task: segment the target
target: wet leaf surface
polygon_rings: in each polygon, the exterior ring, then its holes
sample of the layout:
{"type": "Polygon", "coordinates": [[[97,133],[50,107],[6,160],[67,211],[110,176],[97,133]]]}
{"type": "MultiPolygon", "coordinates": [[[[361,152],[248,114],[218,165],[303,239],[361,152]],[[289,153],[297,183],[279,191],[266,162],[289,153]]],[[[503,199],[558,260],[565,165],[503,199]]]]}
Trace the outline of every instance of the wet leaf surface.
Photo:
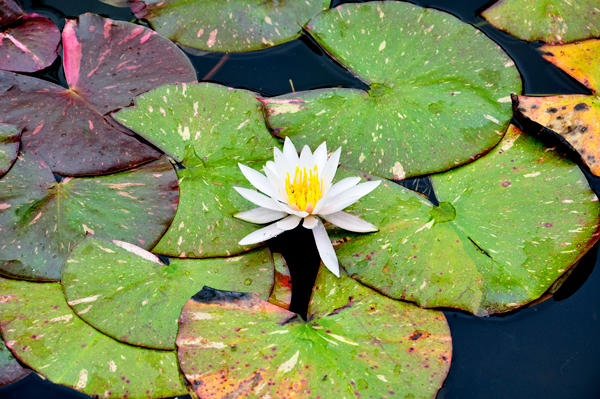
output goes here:
{"type": "Polygon", "coordinates": [[[0,0],[0,26],[4,26],[16,21],[25,15],[25,13],[18,3],[13,0],[0,0]]]}
{"type": "Polygon", "coordinates": [[[123,344],[102,334],[81,320],[67,304],[60,283],[36,283],[0,278],[0,290],[3,294],[0,304],[0,326],[7,345],[21,361],[55,383],[68,386],[89,395],[111,398],[151,398],[184,395],[186,391],[177,366],[176,354],[171,351],[161,351],[141,348],[123,344]]]}
{"type": "Polygon", "coordinates": [[[540,51],[543,57],[557,66],[589,88],[595,94],[590,96],[580,95],[568,95],[541,97],[518,96],[514,106],[521,114],[561,136],[578,152],[582,160],[590,169],[593,174],[600,176],[600,99],[597,94],[600,87],[600,40],[592,39],[586,41],[563,45],[546,45],[541,47],[540,51]]]}
{"type": "Polygon", "coordinates": [[[388,396],[434,398],[448,371],[451,357],[451,337],[445,318],[441,312],[423,310],[409,304],[389,299],[345,276],[338,279],[322,266],[314,290],[309,311],[309,321],[305,322],[293,313],[247,294],[215,290],[207,287],[193,297],[184,307],[180,320],[180,329],[177,342],[181,368],[199,396],[206,399],[232,397],[271,397],[275,398],[304,397],[384,397],[388,396]]]}
{"type": "Polygon", "coordinates": [[[370,91],[350,89],[324,89],[291,94],[262,100],[267,108],[269,124],[279,136],[290,136],[298,147],[307,143],[312,149],[326,139],[330,148],[344,147],[342,161],[344,165],[386,178],[400,179],[442,171],[470,161],[495,145],[500,139],[512,115],[509,94],[521,92],[520,76],[512,61],[501,49],[478,30],[448,14],[399,2],[369,3],[361,4],[345,4],[317,15],[306,28],[328,52],[370,86],[370,91]]]}
{"type": "Polygon", "coordinates": [[[24,377],[29,374],[32,370],[25,369],[21,366],[10,351],[6,346],[3,340],[0,337],[0,387],[9,384],[18,380],[24,377]]]}
{"type": "Polygon", "coordinates": [[[580,0],[571,2],[559,0],[539,0],[535,1],[521,0],[500,0],[481,14],[491,25],[512,35],[522,40],[531,41],[537,40],[549,43],[565,43],[585,39],[596,36],[600,36],[600,11],[597,0],[580,0]]]}
{"type": "Polygon", "coordinates": [[[250,204],[234,190],[234,186],[252,188],[240,171],[238,162],[259,170],[272,156],[272,149],[279,141],[270,134],[265,124],[260,102],[248,91],[231,89],[219,85],[203,83],[163,86],[137,98],[135,107],[125,109],[115,114],[115,118],[153,143],[178,161],[182,162],[186,169],[177,171],[180,182],[180,201],[175,220],[153,251],[170,256],[183,257],[204,257],[227,256],[242,252],[252,247],[242,247],[236,243],[256,229],[255,225],[233,218],[234,213],[252,208],[250,204]]]}
{"type": "Polygon", "coordinates": [[[150,249],[158,240],[173,218],[177,206],[178,190],[176,175],[171,165],[164,157],[158,160],[127,171],[100,177],[76,178],[65,178],[58,184],[50,170],[39,157],[26,152],[20,155],[11,169],[0,181],[0,273],[27,279],[40,280],[59,280],[62,264],[68,252],[87,232],[137,244],[150,249]]]}
{"type": "Polygon", "coordinates": [[[269,297],[268,302],[284,309],[289,310],[292,294],[292,288],[290,271],[282,255],[278,253],[273,253],[274,265],[275,265],[274,284],[273,289],[269,297]]]}
{"type": "Polygon", "coordinates": [[[234,52],[258,50],[292,40],[300,35],[301,29],[316,13],[329,7],[331,0],[298,0],[257,2],[249,0],[235,0],[224,2],[214,2],[199,0],[168,0],[160,2],[145,0],[130,0],[130,7],[137,17],[146,19],[157,32],[185,46],[212,51],[234,52]]]}
{"type": "Polygon", "coordinates": [[[432,183],[441,206],[434,207],[417,194],[390,183],[380,186],[377,196],[367,196],[348,210],[379,227],[379,233],[360,235],[338,230],[331,232],[340,262],[349,275],[391,297],[413,301],[424,307],[450,307],[463,309],[480,316],[514,309],[538,298],[598,240],[598,201],[578,167],[551,148],[511,126],[502,142],[489,153],[472,163],[432,177],[432,183]],[[391,215],[387,209],[397,210],[391,215]]]}
{"type": "Polygon", "coordinates": [[[169,259],[169,265],[165,265],[154,255],[138,247],[124,248],[121,243],[103,239],[93,236],[88,236],[73,248],[66,260],[62,275],[62,282],[68,303],[81,318],[100,331],[118,340],[129,344],[160,349],[175,349],[179,315],[183,306],[190,297],[205,285],[223,289],[252,293],[264,299],[268,298],[273,284],[273,261],[267,249],[257,250],[238,257],[209,259],[169,259]]]}
{"type": "Polygon", "coordinates": [[[18,72],[34,72],[45,68],[51,65],[58,56],[58,50],[61,39],[60,31],[56,25],[49,19],[34,13],[22,17],[16,24],[0,33],[0,69],[18,72]]]}
{"type": "Polygon", "coordinates": [[[20,144],[20,140],[22,129],[14,125],[11,125],[0,123],[0,175],[6,173],[10,168],[16,159],[20,144]]]}

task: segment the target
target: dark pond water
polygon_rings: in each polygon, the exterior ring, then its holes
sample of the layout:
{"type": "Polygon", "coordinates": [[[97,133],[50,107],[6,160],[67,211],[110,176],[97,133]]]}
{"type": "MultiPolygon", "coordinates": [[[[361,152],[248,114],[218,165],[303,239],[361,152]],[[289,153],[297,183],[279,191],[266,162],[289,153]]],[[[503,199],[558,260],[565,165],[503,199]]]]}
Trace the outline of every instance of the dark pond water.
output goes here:
{"type": "MultiPolygon", "coordinates": [[[[539,304],[506,315],[479,318],[457,311],[444,311],[452,332],[454,351],[450,373],[437,399],[555,399],[600,399],[600,320],[600,268],[596,268],[598,244],[581,261],[566,282],[553,297],[539,304]]],[[[365,88],[363,84],[325,55],[310,37],[302,37],[287,44],[251,53],[224,55],[217,53],[190,56],[197,70],[198,78],[234,87],[249,89],[266,96],[280,95],[291,91],[290,79],[296,91],[335,86],[365,88]]],[[[523,78],[524,94],[589,94],[587,89],[542,59],[535,50],[540,44],[523,42],[493,28],[477,15],[495,1],[482,0],[433,0],[414,3],[446,11],[477,27],[503,47],[515,61],[523,78]]],[[[62,28],[65,18],[73,18],[86,11],[117,19],[132,21],[134,17],[127,8],[116,8],[94,0],[20,0],[25,9],[47,16],[62,28]]],[[[281,250],[288,261],[295,283],[294,306],[301,311],[305,306],[318,262],[316,248],[300,251],[284,246],[283,240],[273,240],[270,248],[281,250]]],[[[70,389],[52,384],[34,374],[0,390],[0,398],[84,398],[88,397],[70,389]]],[[[67,86],[58,59],[53,66],[34,75],[67,86]]],[[[413,188],[428,191],[427,178],[403,183],[413,188]]],[[[288,233],[296,235],[296,239],[313,242],[304,229],[288,233]]],[[[591,183],[596,192],[600,191],[600,179],[591,178],[591,183]]],[[[335,0],[333,6],[342,2],[335,0]]]]}

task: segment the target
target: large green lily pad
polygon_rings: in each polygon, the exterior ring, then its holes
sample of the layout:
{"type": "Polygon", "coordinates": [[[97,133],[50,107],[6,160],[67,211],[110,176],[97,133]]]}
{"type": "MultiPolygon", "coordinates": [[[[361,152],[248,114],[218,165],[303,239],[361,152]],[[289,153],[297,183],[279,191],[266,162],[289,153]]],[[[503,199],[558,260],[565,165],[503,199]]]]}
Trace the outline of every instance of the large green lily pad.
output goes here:
{"type": "Polygon", "coordinates": [[[205,285],[219,287],[223,289],[254,293],[261,298],[267,299],[273,285],[273,261],[267,249],[254,251],[239,257],[208,259],[181,259],[171,258],[169,266],[164,264],[154,255],[136,246],[128,247],[122,243],[103,239],[93,236],[88,236],[73,248],[64,265],[61,281],[69,304],[81,318],[100,331],[125,343],[160,349],[175,349],[175,340],[178,329],[178,319],[184,304],[191,296],[205,285]]]}
{"type": "Polygon", "coordinates": [[[333,237],[344,238],[336,240],[336,253],[341,264],[351,276],[393,298],[411,300],[424,307],[452,307],[466,310],[480,316],[512,310],[539,297],[598,240],[598,221],[600,212],[598,201],[578,167],[551,148],[511,126],[502,142],[488,154],[470,164],[432,177],[432,183],[440,206],[435,207],[416,193],[394,184],[382,184],[377,194],[365,197],[347,210],[380,227],[376,234],[360,235],[338,230],[330,232],[333,237]]]}
{"type": "Polygon", "coordinates": [[[136,16],[147,20],[157,32],[185,46],[212,51],[233,52],[250,51],[272,46],[291,40],[299,36],[302,30],[301,26],[305,24],[317,13],[328,8],[331,0],[303,0],[271,1],[241,0],[222,1],[192,0],[168,0],[159,2],[152,0],[130,0],[130,7],[136,16]]]}
{"type": "Polygon", "coordinates": [[[0,387],[11,383],[29,374],[31,370],[23,368],[18,362],[10,351],[6,346],[3,340],[0,337],[0,387]]]}
{"type": "Polygon", "coordinates": [[[139,348],[124,344],[102,334],[81,320],[67,305],[60,283],[36,283],[0,278],[0,290],[3,294],[0,304],[0,326],[7,345],[22,362],[53,382],[71,387],[86,394],[106,398],[156,398],[183,395],[187,392],[178,369],[176,355],[171,351],[162,351],[139,348]]]}
{"type": "Polygon", "coordinates": [[[491,25],[523,40],[530,41],[538,40],[550,43],[565,43],[600,36],[600,13],[597,0],[579,0],[575,1],[553,0],[500,0],[481,14],[491,25]]]}
{"type": "Polygon", "coordinates": [[[233,218],[234,213],[248,209],[248,202],[232,188],[236,186],[252,188],[236,164],[241,163],[259,170],[272,156],[272,149],[279,141],[270,134],[265,124],[261,103],[248,91],[230,89],[213,83],[166,85],[138,97],[134,107],[126,108],[114,115],[118,121],[137,132],[178,161],[182,162],[187,169],[177,171],[180,183],[180,203],[173,223],[153,251],[170,256],[187,257],[204,257],[227,256],[239,253],[251,248],[237,245],[241,239],[256,229],[252,224],[233,218]]]}
{"type": "Polygon", "coordinates": [[[268,123],[278,135],[291,137],[297,146],[308,144],[312,149],[326,140],[329,148],[343,147],[342,163],[347,166],[386,178],[399,179],[442,171],[470,161],[493,147],[501,138],[512,115],[509,94],[521,91],[519,73],[510,59],[497,45],[476,29],[441,11],[421,8],[408,3],[388,1],[359,4],[345,4],[317,15],[306,28],[330,54],[370,86],[370,91],[347,89],[329,89],[290,94],[262,100],[268,111],[268,123]]]}
{"type": "Polygon", "coordinates": [[[99,234],[120,240],[134,243],[148,249],[155,244],[169,225],[174,216],[178,199],[178,187],[175,172],[166,157],[127,171],[99,177],[75,178],[65,178],[58,184],[50,170],[40,158],[25,151],[19,156],[11,169],[0,181],[0,273],[21,278],[39,280],[59,280],[63,262],[70,249],[88,233],[99,234]]]}
{"type": "Polygon", "coordinates": [[[238,397],[307,398],[375,397],[434,398],[449,370],[451,355],[451,338],[447,322],[441,312],[423,310],[409,304],[387,298],[345,276],[337,278],[322,266],[314,288],[309,311],[308,323],[286,310],[247,294],[220,291],[205,287],[186,304],[182,312],[177,343],[181,368],[199,396],[206,399],[238,397]]]}
{"type": "Polygon", "coordinates": [[[14,162],[16,160],[19,148],[22,129],[17,126],[8,124],[0,123],[0,175],[6,173],[10,168],[14,162]]]}

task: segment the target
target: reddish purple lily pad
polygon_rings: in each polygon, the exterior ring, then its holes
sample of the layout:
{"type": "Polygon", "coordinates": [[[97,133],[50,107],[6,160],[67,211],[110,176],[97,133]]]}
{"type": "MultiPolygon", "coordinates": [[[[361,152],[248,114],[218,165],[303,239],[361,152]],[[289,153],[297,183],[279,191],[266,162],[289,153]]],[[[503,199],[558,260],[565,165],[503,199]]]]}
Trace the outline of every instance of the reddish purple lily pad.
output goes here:
{"type": "Polygon", "coordinates": [[[16,126],[0,123],[0,175],[2,175],[8,171],[17,157],[22,129],[16,126]]]}
{"type": "Polygon", "coordinates": [[[31,370],[23,368],[18,362],[14,356],[6,346],[3,340],[0,337],[0,387],[12,383],[29,374],[31,370]]]}
{"type": "Polygon", "coordinates": [[[49,19],[34,13],[23,17],[13,26],[0,33],[0,69],[18,72],[34,72],[45,68],[51,65],[57,57],[61,36],[58,27],[49,19]]]}
{"type": "Polygon", "coordinates": [[[131,104],[133,97],[157,87],[170,83],[188,82],[197,82],[196,73],[187,56],[173,43],[150,29],[130,23],[108,19],[90,13],[81,15],[77,20],[68,20],[62,33],[64,52],[64,68],[67,81],[71,90],[93,105],[105,115],[109,112],[131,104]]]}
{"type": "Polygon", "coordinates": [[[0,26],[7,25],[17,20],[25,15],[25,13],[19,5],[13,0],[0,0],[0,26]]]}

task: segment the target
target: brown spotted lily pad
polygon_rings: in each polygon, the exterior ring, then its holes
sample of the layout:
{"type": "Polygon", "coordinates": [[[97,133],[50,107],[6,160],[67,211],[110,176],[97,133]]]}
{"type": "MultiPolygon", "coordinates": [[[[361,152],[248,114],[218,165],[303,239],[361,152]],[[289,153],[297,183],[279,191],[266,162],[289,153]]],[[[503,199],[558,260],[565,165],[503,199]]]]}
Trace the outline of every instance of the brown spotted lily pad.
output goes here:
{"type": "Polygon", "coordinates": [[[257,250],[237,257],[209,259],[183,259],[171,258],[167,266],[151,253],[130,244],[102,239],[95,236],[88,236],[73,248],[64,265],[61,281],[69,304],[81,318],[100,331],[120,341],[134,345],[160,349],[175,349],[175,340],[178,329],[178,319],[184,304],[191,296],[205,285],[219,287],[223,289],[253,293],[264,299],[268,298],[273,284],[273,261],[267,249],[257,250]]]}
{"type": "Polygon", "coordinates": [[[7,345],[19,360],[53,382],[70,387],[89,395],[105,398],[158,398],[184,395],[186,391],[177,366],[176,354],[172,351],[161,351],[135,347],[121,343],[99,332],[84,322],[74,313],[65,300],[61,285],[57,283],[36,283],[0,278],[0,291],[3,295],[0,301],[0,328],[7,345]]]}
{"type": "Polygon", "coordinates": [[[49,19],[34,13],[26,15],[19,19],[17,23],[0,33],[0,69],[18,72],[34,72],[45,68],[51,65],[58,56],[58,50],[61,39],[60,31],[56,25],[49,19]]]}
{"type": "Polygon", "coordinates": [[[480,316],[511,310],[537,299],[568,269],[589,250],[599,237],[598,223],[600,212],[598,200],[577,165],[511,125],[502,142],[485,156],[467,165],[431,177],[434,190],[440,205],[434,206],[418,194],[393,183],[382,184],[377,196],[367,196],[346,210],[379,227],[379,233],[371,235],[360,235],[339,230],[330,231],[340,263],[351,276],[393,298],[410,300],[424,307],[450,307],[463,309],[480,316]]]}
{"type": "Polygon", "coordinates": [[[29,374],[32,370],[25,369],[21,366],[10,351],[6,346],[3,340],[0,337],[0,387],[11,383],[29,374]]]}
{"type": "Polygon", "coordinates": [[[597,0],[579,0],[575,1],[555,0],[500,0],[481,14],[491,25],[523,40],[530,41],[538,40],[550,43],[565,43],[600,36],[600,5],[597,0]]]}
{"type": "Polygon", "coordinates": [[[434,398],[448,371],[452,354],[450,332],[444,316],[441,312],[424,310],[409,304],[387,298],[345,276],[337,278],[322,266],[313,293],[306,323],[293,313],[248,294],[216,290],[206,287],[187,302],[182,311],[177,342],[180,366],[200,398],[207,399],[242,397],[281,398],[394,397],[434,398]]]}
{"type": "MultiPolygon", "coordinates": [[[[0,175],[6,173],[11,167],[17,156],[19,148],[22,129],[16,126],[0,123],[0,175]]],[[[0,200],[2,197],[0,194],[0,200]]]]}
{"type": "Polygon", "coordinates": [[[13,0],[0,0],[0,26],[4,26],[16,21],[25,15],[25,13],[18,3],[13,0]]]}
{"type": "Polygon", "coordinates": [[[126,169],[156,158],[160,155],[157,151],[137,140],[130,131],[119,126],[106,114],[129,104],[135,96],[151,89],[167,83],[196,81],[195,71],[188,58],[174,43],[146,28],[122,21],[115,21],[91,14],[84,14],[77,20],[68,20],[62,33],[64,53],[63,61],[66,78],[70,89],[66,89],[51,83],[33,78],[0,71],[0,121],[17,125],[25,129],[22,136],[23,148],[42,157],[54,173],[70,176],[101,174],[126,169]]]}
{"type": "Polygon", "coordinates": [[[134,243],[148,249],[157,242],[173,218],[177,206],[178,196],[177,178],[170,163],[165,157],[137,168],[115,174],[98,177],[74,178],[66,177],[58,184],[50,170],[40,158],[28,152],[20,153],[12,168],[0,181],[0,273],[21,278],[37,280],[59,280],[64,259],[72,247],[88,233],[104,235],[115,239],[134,243]]]}
{"type": "Polygon", "coordinates": [[[598,94],[600,87],[600,39],[592,39],[585,41],[563,45],[546,45],[540,48],[543,57],[565,71],[590,89],[594,94],[590,96],[582,95],[567,95],[540,97],[517,96],[514,106],[521,114],[563,137],[580,155],[583,161],[590,169],[593,174],[600,176],[600,98],[598,94]]]}
{"type": "Polygon", "coordinates": [[[192,0],[166,0],[158,2],[153,0],[130,0],[130,7],[137,17],[148,20],[153,29],[165,36],[185,46],[212,51],[231,52],[250,51],[272,46],[291,40],[299,36],[303,26],[317,13],[328,8],[331,0],[297,0],[275,1],[236,0],[220,1],[192,0]]]}
{"type": "Polygon", "coordinates": [[[250,91],[231,89],[220,85],[203,83],[166,85],[137,97],[133,107],[126,108],[115,114],[116,120],[138,133],[184,165],[186,169],[177,171],[180,182],[181,197],[175,220],[152,252],[179,257],[206,257],[227,256],[243,252],[254,246],[239,246],[238,241],[255,230],[256,226],[233,217],[234,213],[247,209],[249,203],[234,190],[234,186],[252,188],[239,169],[238,162],[259,170],[273,155],[273,147],[279,145],[278,140],[271,135],[266,127],[261,104],[250,91]]]}
{"type": "Polygon", "coordinates": [[[342,5],[319,14],[307,25],[308,32],[338,61],[370,86],[370,91],[340,88],[315,90],[262,99],[268,112],[267,121],[277,135],[291,137],[298,148],[306,144],[313,149],[326,140],[329,148],[343,147],[342,165],[389,179],[400,179],[443,171],[471,161],[493,147],[501,138],[512,116],[509,94],[521,92],[520,76],[511,59],[492,41],[475,28],[444,12],[421,8],[405,2],[386,1],[342,5]]]}
{"type": "Polygon", "coordinates": [[[274,265],[275,265],[274,286],[268,301],[273,304],[285,309],[289,309],[291,301],[292,294],[291,275],[286,262],[282,255],[278,253],[273,253],[274,265]]]}

